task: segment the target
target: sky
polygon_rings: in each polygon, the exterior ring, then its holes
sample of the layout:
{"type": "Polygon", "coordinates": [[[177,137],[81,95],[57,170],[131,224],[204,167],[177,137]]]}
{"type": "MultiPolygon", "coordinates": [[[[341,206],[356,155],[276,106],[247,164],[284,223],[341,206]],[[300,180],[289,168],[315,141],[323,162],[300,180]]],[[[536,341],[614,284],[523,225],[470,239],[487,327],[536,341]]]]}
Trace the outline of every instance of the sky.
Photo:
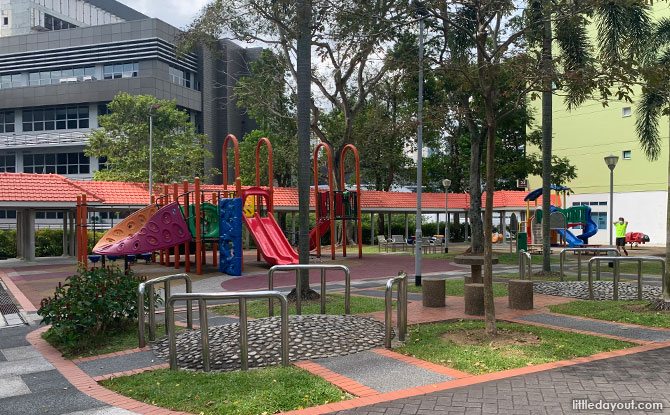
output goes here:
{"type": "Polygon", "coordinates": [[[202,7],[206,5],[211,0],[119,0],[118,1],[150,17],[160,19],[178,28],[183,28],[193,21],[202,7]]]}

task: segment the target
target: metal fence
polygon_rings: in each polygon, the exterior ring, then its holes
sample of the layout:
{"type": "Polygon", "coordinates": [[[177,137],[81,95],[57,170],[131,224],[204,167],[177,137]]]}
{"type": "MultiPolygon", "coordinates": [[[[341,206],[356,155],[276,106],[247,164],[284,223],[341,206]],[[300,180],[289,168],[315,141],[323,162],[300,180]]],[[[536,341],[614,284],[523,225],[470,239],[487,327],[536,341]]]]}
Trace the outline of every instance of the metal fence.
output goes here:
{"type": "MultiPolygon", "coordinates": [[[[192,288],[192,283],[190,277],[186,274],[175,274],[155,278],[142,283],[138,287],[137,303],[138,313],[138,327],[139,347],[143,347],[146,345],[145,330],[144,293],[148,286],[149,320],[149,338],[151,341],[155,340],[155,311],[154,288],[155,284],[163,282],[164,284],[165,297],[166,301],[170,297],[171,289],[171,281],[178,280],[184,280],[186,284],[186,292],[191,294],[192,288]]],[[[190,330],[193,327],[192,318],[192,301],[187,301],[187,325],[190,330]]],[[[165,315],[166,331],[167,329],[168,319],[167,314],[165,315]]]]}
{"type": "MultiPolygon", "coordinates": [[[[301,288],[300,270],[306,270],[319,269],[321,273],[321,314],[326,314],[326,271],[331,270],[342,270],[345,274],[345,314],[350,314],[350,271],[346,266],[338,265],[298,264],[300,265],[278,265],[271,267],[268,273],[268,290],[274,290],[274,274],[277,272],[296,270],[296,294],[301,292],[301,288]]],[[[297,314],[301,315],[301,300],[300,295],[296,295],[296,304],[297,314]]],[[[274,307],[273,300],[269,299],[269,316],[274,316],[274,307]]]]}
{"type": "Polygon", "coordinates": [[[385,348],[391,349],[392,318],[392,290],[394,285],[398,285],[397,298],[397,313],[398,337],[400,341],[404,341],[406,336],[407,330],[407,274],[404,273],[396,277],[389,279],[386,284],[385,301],[385,348]]]}
{"type": "Polygon", "coordinates": [[[519,252],[519,278],[522,280],[527,279],[525,278],[526,266],[528,269],[528,279],[531,280],[532,278],[532,258],[530,253],[522,249],[519,252]]]}
{"type": "Polygon", "coordinates": [[[565,248],[560,251],[560,281],[564,281],[564,272],[565,252],[576,252],[578,257],[577,260],[578,277],[578,281],[582,281],[581,258],[582,252],[613,252],[616,256],[620,256],[619,251],[615,248],[565,248]]]}
{"type": "Polygon", "coordinates": [[[619,262],[637,262],[638,286],[637,294],[638,300],[642,300],[642,262],[657,262],[661,263],[662,273],[662,291],[664,288],[665,282],[663,277],[665,274],[665,262],[664,258],[656,257],[623,257],[597,256],[590,259],[588,265],[588,277],[589,299],[594,300],[592,269],[593,262],[597,263],[596,272],[597,279],[600,280],[600,268],[599,263],[602,261],[610,261],[614,262],[613,279],[613,300],[618,301],[618,285],[620,278],[619,262]]]}
{"type": "Polygon", "coordinates": [[[246,299],[252,299],[275,298],[279,300],[281,305],[281,361],[283,366],[288,366],[289,362],[288,347],[288,305],[286,296],[277,291],[257,291],[255,292],[195,293],[177,294],[170,296],[166,303],[166,318],[168,322],[167,327],[169,342],[169,355],[170,369],[174,370],[178,369],[177,363],[176,340],[176,332],[174,326],[174,302],[179,301],[198,301],[201,336],[201,344],[203,364],[203,370],[206,372],[210,371],[210,357],[208,329],[207,300],[222,300],[237,299],[239,304],[240,322],[240,353],[242,370],[248,370],[248,337],[247,320],[246,299]]]}

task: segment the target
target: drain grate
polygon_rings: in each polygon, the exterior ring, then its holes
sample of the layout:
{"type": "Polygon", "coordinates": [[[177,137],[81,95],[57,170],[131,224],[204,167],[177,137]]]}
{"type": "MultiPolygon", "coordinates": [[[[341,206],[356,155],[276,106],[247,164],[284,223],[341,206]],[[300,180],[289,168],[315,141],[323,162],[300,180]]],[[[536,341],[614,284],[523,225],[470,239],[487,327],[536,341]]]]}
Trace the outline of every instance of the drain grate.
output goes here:
{"type": "Polygon", "coordinates": [[[11,298],[4,288],[0,284],[0,313],[5,315],[10,314],[19,314],[20,312],[19,310],[13,302],[11,298]]]}

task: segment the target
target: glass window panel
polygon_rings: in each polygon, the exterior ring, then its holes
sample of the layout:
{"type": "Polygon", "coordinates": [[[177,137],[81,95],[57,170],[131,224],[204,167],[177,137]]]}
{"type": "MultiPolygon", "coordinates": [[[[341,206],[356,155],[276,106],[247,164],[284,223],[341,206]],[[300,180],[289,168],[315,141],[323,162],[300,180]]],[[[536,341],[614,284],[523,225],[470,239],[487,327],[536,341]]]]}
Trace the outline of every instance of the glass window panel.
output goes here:
{"type": "Polygon", "coordinates": [[[82,152],[83,153],[79,153],[79,164],[89,164],[90,161],[88,156],[84,155],[86,154],[82,152]]]}
{"type": "Polygon", "coordinates": [[[32,124],[30,123],[25,123],[24,121],[23,126],[23,131],[25,132],[29,132],[33,131],[32,124]]]}
{"type": "Polygon", "coordinates": [[[0,133],[4,133],[5,132],[5,128],[4,124],[0,124],[0,133]]]}
{"type": "Polygon", "coordinates": [[[84,74],[84,68],[75,68],[73,71],[74,76],[78,76],[77,77],[85,75],[84,74]]]}
{"type": "Polygon", "coordinates": [[[76,119],[77,117],[77,107],[68,107],[67,110],[67,119],[76,119]]]}
{"type": "Polygon", "coordinates": [[[78,111],[79,115],[77,116],[81,119],[82,118],[89,118],[89,107],[86,105],[82,106],[80,106],[78,107],[78,111]]]}
{"type": "Polygon", "coordinates": [[[0,219],[5,219],[6,217],[6,211],[4,210],[0,210],[0,219]]]}
{"type": "Polygon", "coordinates": [[[58,213],[57,211],[57,218],[59,219],[63,219],[64,215],[63,216],[63,212],[59,211],[58,213]]]}
{"type": "Polygon", "coordinates": [[[62,130],[66,129],[66,121],[57,121],[56,124],[56,129],[58,130],[62,130]]]}
{"type": "Polygon", "coordinates": [[[55,165],[56,163],[56,154],[52,153],[48,154],[45,154],[45,163],[48,165],[55,165]]]}
{"type": "Polygon", "coordinates": [[[65,165],[58,165],[56,171],[57,169],[57,174],[67,174],[67,166],[65,165]]]}
{"type": "Polygon", "coordinates": [[[36,131],[43,131],[44,129],[44,123],[42,122],[34,122],[33,125],[33,130],[36,131]]]}
{"type": "Polygon", "coordinates": [[[116,79],[122,78],[122,73],[120,72],[116,73],[118,72],[115,72],[113,78],[116,79]]]}
{"type": "Polygon", "coordinates": [[[5,122],[8,123],[14,123],[15,121],[15,116],[13,111],[10,111],[5,113],[5,122]]]}
{"type": "Polygon", "coordinates": [[[25,122],[29,122],[33,120],[33,115],[32,111],[28,110],[24,110],[23,113],[23,121],[25,122]]]}
{"type": "Polygon", "coordinates": [[[133,70],[133,64],[131,63],[125,63],[123,66],[123,71],[126,72],[132,72],[133,70]]]}
{"type": "Polygon", "coordinates": [[[44,111],[44,120],[54,120],[55,118],[55,109],[53,108],[49,108],[44,111]]]}
{"type": "Polygon", "coordinates": [[[0,124],[4,124],[5,122],[5,113],[1,112],[0,113],[0,124]]]}
{"type": "Polygon", "coordinates": [[[24,166],[24,173],[33,173],[33,167],[31,166],[24,166]]]}
{"type": "Polygon", "coordinates": [[[83,119],[79,120],[79,128],[89,128],[89,120],[87,119],[83,119]]]}
{"type": "Polygon", "coordinates": [[[46,166],[45,171],[48,174],[54,174],[56,173],[55,169],[57,168],[54,166],[46,166]]]}
{"type": "Polygon", "coordinates": [[[69,165],[68,168],[68,174],[78,174],[78,166],[76,165],[69,165]]]}
{"type": "Polygon", "coordinates": [[[53,121],[45,121],[44,126],[44,128],[46,131],[55,130],[55,122],[53,121]]]}
{"type": "Polygon", "coordinates": [[[74,70],[72,69],[61,70],[61,77],[73,77],[74,75],[74,70]]]}
{"type": "Polygon", "coordinates": [[[37,211],[35,214],[36,219],[45,219],[45,212],[43,211],[37,211]]]}
{"type": "Polygon", "coordinates": [[[78,153],[67,153],[68,157],[68,164],[78,164],[78,153]]]}
{"type": "Polygon", "coordinates": [[[34,165],[43,165],[44,163],[44,154],[35,154],[34,157],[34,165]]]}
{"type": "Polygon", "coordinates": [[[115,64],[114,67],[114,73],[118,73],[123,72],[123,65],[121,64],[115,64]]]}
{"type": "Polygon", "coordinates": [[[29,74],[29,78],[31,81],[36,80],[34,81],[39,80],[40,76],[39,72],[33,72],[29,74]]]}
{"type": "Polygon", "coordinates": [[[79,173],[82,174],[88,174],[90,171],[89,165],[80,165],[79,168],[79,173]]]}
{"type": "Polygon", "coordinates": [[[6,156],[5,161],[6,159],[6,165],[9,166],[14,166],[15,164],[15,156],[13,155],[8,155],[10,156],[6,156]]]}
{"type": "Polygon", "coordinates": [[[5,127],[5,132],[10,133],[11,133],[15,132],[15,128],[14,124],[6,124],[5,127]]]}
{"type": "Polygon", "coordinates": [[[34,159],[32,154],[26,154],[23,159],[24,161],[24,165],[27,166],[32,166],[34,161],[33,161],[34,159]]]}
{"type": "Polygon", "coordinates": [[[14,210],[8,210],[7,213],[7,218],[11,219],[15,219],[16,217],[16,211],[14,210]]]}
{"type": "Polygon", "coordinates": [[[66,116],[67,112],[65,108],[57,108],[56,111],[56,119],[58,120],[62,120],[66,119],[66,116]]]}
{"type": "Polygon", "coordinates": [[[77,129],[78,127],[78,125],[77,120],[68,120],[67,123],[67,129],[77,129]]]}
{"type": "Polygon", "coordinates": [[[47,213],[46,211],[46,218],[49,219],[57,219],[57,212],[52,211],[48,211],[47,213]]]}
{"type": "Polygon", "coordinates": [[[44,117],[44,110],[34,110],[33,115],[33,120],[36,121],[43,121],[44,117]]]}
{"type": "Polygon", "coordinates": [[[57,70],[55,71],[51,71],[50,76],[50,78],[60,78],[61,76],[61,71],[57,70]]]}
{"type": "Polygon", "coordinates": [[[67,153],[58,153],[57,156],[57,164],[67,164],[67,153]]]}
{"type": "Polygon", "coordinates": [[[95,75],[95,67],[87,67],[84,69],[84,73],[86,76],[90,76],[95,75]]]}

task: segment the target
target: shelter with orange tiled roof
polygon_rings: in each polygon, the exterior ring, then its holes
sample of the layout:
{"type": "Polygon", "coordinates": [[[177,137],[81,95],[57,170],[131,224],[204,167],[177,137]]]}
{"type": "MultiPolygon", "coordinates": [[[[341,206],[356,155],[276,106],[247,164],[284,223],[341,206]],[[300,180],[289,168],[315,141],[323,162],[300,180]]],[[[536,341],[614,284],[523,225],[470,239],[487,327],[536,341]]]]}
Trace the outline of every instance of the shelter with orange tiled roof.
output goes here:
{"type": "MultiPolygon", "coordinates": [[[[70,231],[63,234],[64,254],[74,255],[74,217],[77,196],[85,194],[87,198],[88,209],[92,212],[131,212],[149,204],[148,184],[143,183],[76,181],[54,174],[0,173],[0,209],[11,209],[17,212],[16,222],[19,244],[18,248],[19,256],[30,260],[34,260],[34,246],[35,212],[40,211],[56,211],[63,212],[62,227],[70,231]]],[[[374,242],[374,214],[405,214],[405,236],[409,235],[408,215],[416,213],[416,194],[407,192],[387,192],[365,190],[361,196],[361,212],[371,215],[371,238],[374,242]]],[[[450,220],[467,223],[467,217],[470,201],[469,195],[452,193],[448,194],[448,209],[445,209],[445,193],[422,193],[422,213],[439,215],[449,211],[450,220]]],[[[520,220],[524,220],[526,203],[523,199],[527,193],[523,191],[497,191],[494,195],[494,210],[499,213],[500,223],[505,225],[505,212],[518,212],[520,220]]],[[[291,231],[295,232],[295,215],[298,211],[298,195],[297,188],[274,187],[275,211],[292,214],[291,231]]],[[[202,185],[203,190],[214,191],[224,190],[222,185],[202,185]]],[[[313,194],[311,193],[310,205],[313,211],[314,204],[313,194]]],[[[156,189],[160,189],[164,186],[160,185],[156,189]]]]}

